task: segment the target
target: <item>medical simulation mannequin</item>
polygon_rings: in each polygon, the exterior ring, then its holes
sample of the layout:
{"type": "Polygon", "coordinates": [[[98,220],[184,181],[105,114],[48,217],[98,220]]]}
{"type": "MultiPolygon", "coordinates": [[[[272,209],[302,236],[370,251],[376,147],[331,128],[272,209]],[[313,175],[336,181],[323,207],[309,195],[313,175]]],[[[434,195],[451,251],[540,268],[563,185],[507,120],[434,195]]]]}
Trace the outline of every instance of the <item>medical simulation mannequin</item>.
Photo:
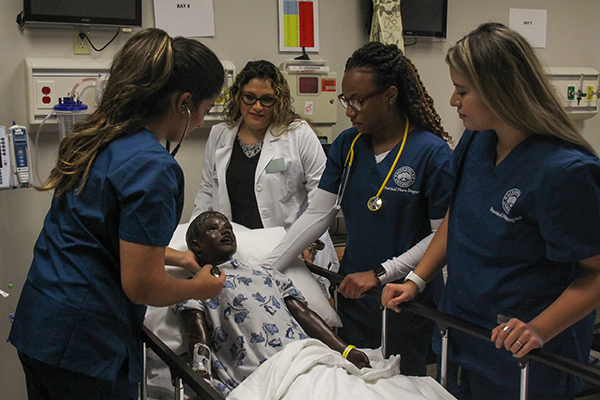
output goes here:
{"type": "Polygon", "coordinates": [[[225,285],[220,295],[208,300],[188,300],[173,306],[175,312],[185,317],[189,354],[193,354],[195,343],[207,344],[212,354],[212,369],[213,385],[225,395],[247,377],[268,358],[282,349],[288,343],[310,337],[318,339],[340,353],[359,368],[369,366],[369,359],[365,354],[342,341],[319,316],[306,306],[303,296],[286,276],[269,268],[245,265],[232,257],[236,250],[236,239],[231,225],[226,216],[215,211],[208,211],[199,215],[191,222],[187,232],[186,241],[200,263],[218,266],[221,273],[226,275],[225,285]]]}

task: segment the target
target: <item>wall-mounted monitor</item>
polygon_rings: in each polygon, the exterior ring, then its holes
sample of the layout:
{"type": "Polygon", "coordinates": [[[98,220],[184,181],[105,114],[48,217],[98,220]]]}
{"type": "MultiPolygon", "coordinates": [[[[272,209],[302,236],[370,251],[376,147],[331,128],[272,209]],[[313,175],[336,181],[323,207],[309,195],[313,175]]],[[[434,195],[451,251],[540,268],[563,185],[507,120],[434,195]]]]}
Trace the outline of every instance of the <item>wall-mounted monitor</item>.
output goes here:
{"type": "Polygon", "coordinates": [[[114,27],[141,27],[142,23],[141,12],[141,0],[103,0],[99,1],[77,0],[23,0],[23,11],[16,20],[22,26],[39,26],[50,27],[73,26],[114,27]]]}
{"type": "Polygon", "coordinates": [[[447,0],[401,0],[400,4],[404,38],[423,38],[442,41],[446,39],[447,31],[447,0]]]}

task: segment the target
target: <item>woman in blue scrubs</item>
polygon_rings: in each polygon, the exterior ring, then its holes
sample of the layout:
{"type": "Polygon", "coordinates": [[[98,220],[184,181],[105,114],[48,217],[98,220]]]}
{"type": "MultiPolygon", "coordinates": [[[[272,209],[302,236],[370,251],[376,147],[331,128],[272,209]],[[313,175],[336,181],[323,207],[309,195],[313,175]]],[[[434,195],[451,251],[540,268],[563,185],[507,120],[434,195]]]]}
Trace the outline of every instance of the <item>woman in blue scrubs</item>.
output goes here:
{"type": "Polygon", "coordinates": [[[142,378],[142,353],[140,337],[146,305],[165,306],[191,298],[210,298],[220,293],[225,278],[210,275],[210,265],[200,269],[187,254],[165,249],[179,221],[183,205],[183,172],[174,158],[161,144],[160,140],[181,141],[190,130],[201,125],[221,89],[224,77],[222,65],[214,53],[197,41],[179,37],[172,40],[163,30],[147,29],[133,35],[114,58],[105,92],[98,109],[88,118],[74,127],[73,133],[61,141],[57,164],[40,190],[55,190],[51,206],[34,249],[34,258],[18,304],[9,339],[17,349],[25,372],[29,399],[137,399],[137,387],[142,378]],[[165,262],[197,272],[193,279],[177,280],[165,271],[165,262]]]}
{"type": "MultiPolygon", "coordinates": [[[[459,41],[448,53],[446,58],[455,89],[450,102],[456,109],[466,129],[453,155],[454,185],[449,211],[414,274],[420,279],[400,285],[389,285],[384,289],[383,304],[396,310],[401,302],[411,299],[447,262],[448,276],[440,304],[441,310],[493,330],[489,341],[476,339],[458,331],[450,332],[448,389],[460,399],[518,399],[520,371],[516,359],[540,347],[587,364],[591,344],[595,310],[600,301],[600,160],[563,109],[531,47],[522,36],[500,24],[490,23],[481,26],[459,41]]],[[[581,389],[582,380],[540,363],[532,362],[529,379],[529,399],[572,399],[581,389]]]]}
{"type": "MultiPolygon", "coordinates": [[[[339,210],[343,211],[347,234],[346,248],[339,270],[346,276],[339,288],[341,295],[337,308],[344,325],[338,332],[346,342],[364,348],[378,348],[381,344],[381,313],[379,299],[364,294],[370,288],[405,277],[416,266],[429,242],[435,229],[447,211],[450,187],[447,165],[452,152],[446,141],[450,138],[440,125],[440,120],[414,66],[396,46],[372,42],[357,50],[347,61],[339,98],[353,127],[342,132],[330,147],[327,163],[317,191],[307,210],[293,226],[267,262],[277,269],[284,266],[313,240],[328,229],[339,210]]],[[[386,353],[401,355],[401,373],[408,375],[425,375],[427,355],[433,330],[433,322],[407,313],[400,315],[391,315],[388,322],[386,353]]],[[[429,288],[419,296],[419,301],[433,305],[433,289],[429,288]]]]}

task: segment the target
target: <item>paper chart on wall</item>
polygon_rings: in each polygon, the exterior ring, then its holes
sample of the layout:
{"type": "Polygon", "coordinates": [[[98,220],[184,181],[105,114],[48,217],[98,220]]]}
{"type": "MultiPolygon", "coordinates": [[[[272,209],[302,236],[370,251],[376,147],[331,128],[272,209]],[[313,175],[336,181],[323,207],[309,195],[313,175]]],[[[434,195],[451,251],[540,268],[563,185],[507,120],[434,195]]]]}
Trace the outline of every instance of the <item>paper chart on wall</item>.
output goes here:
{"type": "Polygon", "coordinates": [[[319,34],[318,11],[318,0],[278,0],[279,8],[279,50],[287,52],[301,52],[303,47],[307,51],[315,52],[319,51],[319,34]]]}
{"type": "Polygon", "coordinates": [[[155,26],[166,31],[172,37],[178,36],[191,37],[211,37],[215,36],[213,0],[154,0],[155,26]]]}

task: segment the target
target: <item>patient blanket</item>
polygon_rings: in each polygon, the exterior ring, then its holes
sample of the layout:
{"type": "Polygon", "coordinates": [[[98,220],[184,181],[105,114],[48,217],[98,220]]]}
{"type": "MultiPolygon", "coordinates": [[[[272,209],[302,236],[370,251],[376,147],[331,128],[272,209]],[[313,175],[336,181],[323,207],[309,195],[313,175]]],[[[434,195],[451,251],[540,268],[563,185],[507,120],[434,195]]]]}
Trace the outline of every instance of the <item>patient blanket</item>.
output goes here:
{"type": "Polygon", "coordinates": [[[371,361],[372,368],[359,369],[320,341],[313,339],[308,339],[291,343],[260,366],[256,371],[229,394],[228,399],[247,400],[294,400],[317,399],[324,400],[331,399],[358,400],[397,399],[410,400],[437,399],[441,400],[456,399],[431,377],[410,377],[399,374],[400,357],[394,356],[390,359],[379,361],[371,361]]]}

